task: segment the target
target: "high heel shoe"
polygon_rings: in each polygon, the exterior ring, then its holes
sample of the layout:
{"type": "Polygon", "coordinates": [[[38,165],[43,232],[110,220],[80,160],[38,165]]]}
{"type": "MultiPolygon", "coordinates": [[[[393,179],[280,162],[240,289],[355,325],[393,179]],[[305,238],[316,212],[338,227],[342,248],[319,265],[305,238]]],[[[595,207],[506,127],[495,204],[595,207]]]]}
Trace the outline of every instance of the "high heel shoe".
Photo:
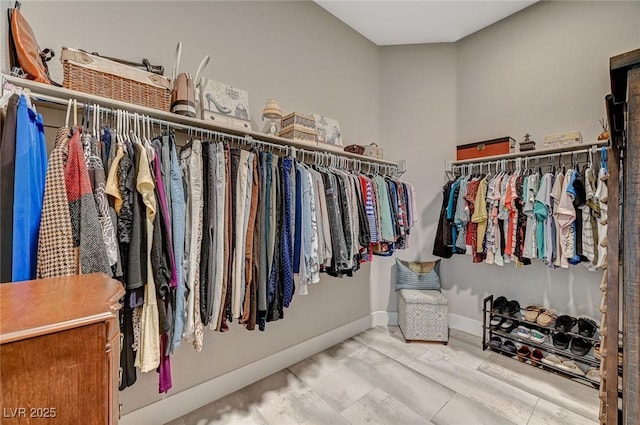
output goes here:
{"type": "Polygon", "coordinates": [[[231,109],[226,107],[222,105],[213,97],[212,93],[206,93],[206,98],[208,102],[208,109],[212,111],[211,104],[212,103],[218,111],[219,112],[223,114],[229,114],[233,111],[231,109]]]}

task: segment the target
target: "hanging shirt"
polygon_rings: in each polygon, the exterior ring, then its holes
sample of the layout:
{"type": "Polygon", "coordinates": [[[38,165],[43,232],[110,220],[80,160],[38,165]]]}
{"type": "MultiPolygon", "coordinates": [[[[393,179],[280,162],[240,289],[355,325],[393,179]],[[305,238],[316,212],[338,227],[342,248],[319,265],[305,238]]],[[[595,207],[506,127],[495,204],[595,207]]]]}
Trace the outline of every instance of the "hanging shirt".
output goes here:
{"type": "Polygon", "coordinates": [[[15,171],[13,212],[12,281],[21,281],[35,279],[37,266],[38,237],[44,193],[45,179],[47,167],[47,156],[42,116],[28,106],[26,97],[22,95],[17,104],[15,151],[15,171]]]}
{"type": "Polygon", "coordinates": [[[487,228],[485,234],[485,242],[483,247],[483,251],[486,256],[485,262],[488,264],[494,264],[495,253],[493,250],[495,240],[494,221],[492,216],[493,204],[493,200],[497,176],[493,175],[488,181],[486,197],[487,221],[487,228]]]}
{"type": "Polygon", "coordinates": [[[144,302],[140,327],[140,345],[137,353],[135,365],[144,373],[155,369],[160,365],[160,335],[158,309],[156,297],[155,285],[152,268],[151,259],[152,239],[154,222],[157,211],[157,205],[154,193],[154,185],[146,149],[142,146],[136,144],[136,158],[138,162],[138,172],[136,184],[136,188],[144,203],[145,208],[147,273],[146,278],[144,302]]]}
{"type": "Polygon", "coordinates": [[[568,263],[568,259],[573,258],[575,253],[575,248],[574,244],[575,238],[575,230],[572,223],[575,221],[576,212],[573,205],[572,195],[567,191],[573,177],[574,170],[568,170],[567,175],[564,180],[561,192],[560,199],[556,213],[556,222],[559,224],[561,231],[560,233],[561,237],[560,241],[562,250],[562,257],[567,259],[567,263],[560,265],[564,268],[568,267],[568,263]]]}
{"type": "Polygon", "coordinates": [[[607,265],[607,250],[606,246],[607,242],[607,231],[608,227],[607,223],[608,219],[608,208],[607,204],[608,200],[608,190],[606,180],[608,176],[603,166],[601,167],[598,174],[597,187],[594,196],[598,203],[600,210],[600,216],[597,222],[597,229],[599,242],[597,247],[598,251],[598,262],[596,267],[603,269],[606,269],[607,265]]]}
{"type": "Polygon", "coordinates": [[[451,189],[455,183],[454,181],[449,181],[442,187],[442,192],[443,196],[441,209],[432,254],[444,258],[450,258],[453,254],[452,250],[451,231],[451,227],[450,222],[447,218],[448,201],[449,201],[451,189]]]}
{"type": "Polygon", "coordinates": [[[78,251],[74,249],[70,211],[65,184],[65,163],[68,153],[69,127],[63,127],[58,130],[55,146],[50,157],[47,171],[39,237],[37,267],[37,278],[39,279],[78,274],[78,251]]]}
{"type": "Polygon", "coordinates": [[[564,259],[562,242],[562,227],[558,221],[558,210],[562,193],[562,189],[564,185],[564,174],[560,171],[556,175],[551,194],[552,202],[552,208],[554,223],[554,267],[561,267],[562,263],[566,262],[566,259],[564,259]]]}
{"type": "Polygon", "coordinates": [[[384,180],[377,175],[374,179],[378,188],[380,208],[380,215],[382,223],[381,234],[382,240],[386,242],[393,242],[395,238],[392,221],[393,223],[390,199],[387,186],[384,180]]]}
{"type": "Polygon", "coordinates": [[[581,230],[582,216],[578,214],[578,206],[584,204],[584,189],[582,185],[578,186],[577,183],[579,174],[577,170],[574,170],[570,175],[570,181],[566,191],[570,194],[571,202],[573,203],[574,213],[574,219],[571,225],[572,229],[571,232],[573,248],[573,253],[572,257],[568,257],[570,264],[577,264],[581,261],[580,254],[582,249],[581,244],[581,230]],[[582,188],[582,194],[580,191],[582,188]],[[578,222],[580,223],[578,228],[578,222]]]}
{"type": "Polygon", "coordinates": [[[14,94],[9,98],[2,126],[2,134],[0,138],[0,282],[9,282],[12,280],[13,240],[13,214],[15,171],[16,137],[17,123],[17,110],[20,96],[14,94]]]}
{"type": "Polygon", "coordinates": [[[545,259],[545,224],[549,215],[551,198],[550,196],[552,180],[552,176],[549,172],[542,176],[540,187],[536,196],[533,210],[536,219],[535,240],[535,245],[537,249],[537,259],[545,259]]]}
{"type": "Polygon", "coordinates": [[[591,184],[592,181],[594,181],[592,169],[588,167],[584,170],[585,204],[580,207],[580,209],[582,216],[582,252],[588,261],[589,265],[593,265],[596,257],[594,234],[597,230],[594,225],[595,219],[592,223],[593,216],[591,207],[594,203],[593,200],[595,191],[591,184]]]}
{"type": "Polygon", "coordinates": [[[456,248],[460,251],[465,252],[466,248],[466,230],[469,219],[469,212],[465,200],[469,182],[466,180],[462,180],[459,187],[458,197],[455,210],[454,223],[457,230],[455,244],[456,248]]]}
{"type": "Polygon", "coordinates": [[[85,147],[85,159],[96,205],[100,226],[109,264],[110,266],[114,266],[119,260],[119,252],[114,224],[111,219],[109,211],[109,204],[105,193],[106,187],[106,176],[102,160],[97,149],[98,140],[87,132],[82,135],[83,144],[85,147]]]}
{"type": "Polygon", "coordinates": [[[537,220],[534,211],[534,205],[540,182],[538,173],[535,173],[527,177],[527,188],[525,193],[526,201],[524,205],[523,211],[527,216],[527,221],[523,255],[526,258],[533,259],[537,257],[537,243],[536,238],[537,220]]]}
{"type": "Polygon", "coordinates": [[[488,220],[486,199],[488,183],[485,176],[479,183],[477,195],[474,202],[474,212],[471,221],[477,224],[477,242],[475,247],[476,253],[483,253],[483,246],[487,225],[487,218],[488,220]]]}
{"type": "Polygon", "coordinates": [[[491,202],[491,210],[490,215],[493,222],[492,229],[492,236],[490,239],[490,243],[487,249],[487,261],[489,264],[493,263],[500,266],[504,265],[500,244],[502,231],[499,221],[499,214],[501,194],[501,187],[504,173],[500,173],[496,177],[494,184],[493,194],[491,202]]]}

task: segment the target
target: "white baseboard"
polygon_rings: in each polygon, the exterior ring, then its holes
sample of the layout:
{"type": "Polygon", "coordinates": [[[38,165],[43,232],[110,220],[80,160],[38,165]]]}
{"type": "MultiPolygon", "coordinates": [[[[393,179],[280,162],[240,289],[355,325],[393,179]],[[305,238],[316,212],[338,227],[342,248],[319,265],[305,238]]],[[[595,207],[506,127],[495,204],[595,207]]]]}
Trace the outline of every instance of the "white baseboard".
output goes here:
{"type": "MultiPolygon", "coordinates": [[[[449,314],[449,328],[460,330],[476,336],[482,336],[482,322],[456,314],[449,314]]],[[[379,326],[398,326],[398,312],[377,311],[371,314],[372,323],[372,327],[379,326]]]]}
{"type": "Polygon", "coordinates": [[[468,318],[457,314],[449,314],[449,327],[455,329],[466,332],[470,334],[482,337],[482,322],[477,320],[468,318]]]}
{"type": "Polygon", "coordinates": [[[313,355],[372,327],[376,315],[371,314],[278,352],[272,355],[188,389],[124,415],[120,421],[120,425],[157,425],[169,422],[207,404],[313,355]]]}
{"type": "Polygon", "coordinates": [[[382,326],[397,326],[398,322],[398,312],[377,311],[372,313],[371,314],[371,327],[382,326]]]}

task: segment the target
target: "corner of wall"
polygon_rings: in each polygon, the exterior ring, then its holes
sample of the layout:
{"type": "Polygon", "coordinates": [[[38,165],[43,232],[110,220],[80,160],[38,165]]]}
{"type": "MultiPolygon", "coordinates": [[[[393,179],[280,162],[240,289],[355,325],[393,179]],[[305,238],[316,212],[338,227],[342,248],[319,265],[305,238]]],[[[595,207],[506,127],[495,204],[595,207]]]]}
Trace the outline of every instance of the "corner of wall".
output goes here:
{"type": "MultiPolygon", "coordinates": [[[[0,46],[4,46],[0,51],[0,71],[7,74],[10,72],[9,65],[8,34],[8,30],[5,29],[1,31],[0,38],[0,46]]],[[[0,9],[7,17],[6,13],[7,9],[11,8],[11,2],[6,0],[0,0],[0,9]]],[[[7,21],[4,22],[7,23],[7,21]]]]}

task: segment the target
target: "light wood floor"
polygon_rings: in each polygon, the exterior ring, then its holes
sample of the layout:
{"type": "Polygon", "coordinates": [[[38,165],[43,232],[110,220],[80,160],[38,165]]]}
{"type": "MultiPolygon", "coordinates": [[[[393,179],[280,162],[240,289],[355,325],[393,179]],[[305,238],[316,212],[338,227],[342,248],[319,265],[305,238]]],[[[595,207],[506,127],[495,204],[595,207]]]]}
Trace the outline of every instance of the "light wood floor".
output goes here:
{"type": "Polygon", "coordinates": [[[305,360],[173,421],[169,425],[285,425],[289,424],[332,425],[388,424],[393,425],[417,424],[458,425],[596,425],[598,410],[597,390],[488,351],[482,351],[480,338],[453,329],[448,345],[425,343],[405,343],[398,327],[378,327],[369,330],[305,360]]]}

